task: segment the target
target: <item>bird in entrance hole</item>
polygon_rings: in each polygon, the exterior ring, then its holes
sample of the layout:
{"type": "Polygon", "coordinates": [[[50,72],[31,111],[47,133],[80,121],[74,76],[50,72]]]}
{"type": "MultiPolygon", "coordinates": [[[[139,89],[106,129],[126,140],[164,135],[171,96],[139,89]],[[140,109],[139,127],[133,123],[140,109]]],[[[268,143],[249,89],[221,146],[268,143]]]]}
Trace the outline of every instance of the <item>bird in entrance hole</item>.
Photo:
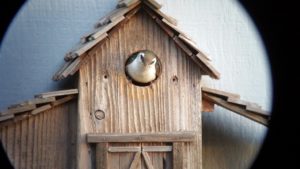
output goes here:
{"type": "Polygon", "coordinates": [[[138,84],[149,84],[157,78],[160,71],[160,64],[159,64],[157,56],[151,51],[147,50],[143,50],[135,53],[131,55],[128,59],[126,63],[126,73],[132,81],[138,84]]]}

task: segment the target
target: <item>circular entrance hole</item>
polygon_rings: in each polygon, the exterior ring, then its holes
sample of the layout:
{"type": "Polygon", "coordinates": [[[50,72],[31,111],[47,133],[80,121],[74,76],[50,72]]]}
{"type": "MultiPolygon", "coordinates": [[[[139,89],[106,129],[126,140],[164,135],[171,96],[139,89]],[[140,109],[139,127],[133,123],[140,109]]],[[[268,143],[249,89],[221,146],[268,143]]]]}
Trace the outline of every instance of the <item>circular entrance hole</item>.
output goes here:
{"type": "Polygon", "coordinates": [[[158,56],[152,51],[148,50],[141,50],[130,54],[125,63],[125,73],[128,80],[133,84],[137,86],[141,86],[143,87],[148,86],[155,82],[159,77],[161,73],[161,61],[160,61],[158,56]]]}

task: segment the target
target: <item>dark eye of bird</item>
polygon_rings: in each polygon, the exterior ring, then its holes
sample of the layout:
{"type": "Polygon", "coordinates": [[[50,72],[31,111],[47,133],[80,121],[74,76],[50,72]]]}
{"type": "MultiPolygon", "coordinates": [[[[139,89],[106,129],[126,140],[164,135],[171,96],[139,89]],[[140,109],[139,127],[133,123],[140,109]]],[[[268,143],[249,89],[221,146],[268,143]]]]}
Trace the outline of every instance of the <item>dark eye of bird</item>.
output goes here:
{"type": "Polygon", "coordinates": [[[151,62],[152,65],[155,61],[154,60],[151,62]]]}
{"type": "Polygon", "coordinates": [[[144,63],[144,57],[145,56],[141,55],[141,59],[144,63]]]}

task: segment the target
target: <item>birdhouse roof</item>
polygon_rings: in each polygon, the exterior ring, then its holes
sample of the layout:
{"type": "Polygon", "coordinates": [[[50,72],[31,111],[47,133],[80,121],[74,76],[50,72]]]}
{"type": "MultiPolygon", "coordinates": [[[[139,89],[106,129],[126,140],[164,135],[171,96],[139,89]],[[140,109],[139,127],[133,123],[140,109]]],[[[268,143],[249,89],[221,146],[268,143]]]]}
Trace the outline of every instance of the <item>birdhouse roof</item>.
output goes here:
{"type": "Polygon", "coordinates": [[[63,104],[72,100],[76,98],[78,93],[78,89],[70,89],[66,90],[62,90],[43,93],[36,95],[35,94],[35,98],[16,104],[9,106],[6,110],[2,111],[0,111],[0,126],[4,126],[21,121],[21,120],[26,119],[32,116],[34,116],[40,113],[51,109],[59,105],[63,104]]]}
{"type": "Polygon", "coordinates": [[[213,104],[216,104],[224,108],[241,115],[266,126],[268,126],[270,115],[265,111],[256,103],[250,102],[243,100],[240,99],[240,95],[219,90],[205,87],[202,87],[202,94],[203,100],[204,100],[213,104]]]}
{"type": "Polygon", "coordinates": [[[177,27],[177,21],[173,18],[163,13],[160,9],[163,6],[154,0],[121,0],[118,4],[116,9],[112,11],[107,15],[100,19],[95,25],[95,29],[91,32],[87,34],[82,37],[79,45],[66,54],[65,59],[66,63],[59,69],[53,77],[53,80],[60,80],[65,78],[76,73],[84,61],[89,56],[84,54],[91,49],[96,45],[105,41],[109,38],[110,34],[114,32],[115,28],[123,25],[129,20],[140,10],[144,10],[153,20],[176,44],[180,48],[199,66],[202,71],[202,74],[207,75],[215,79],[220,79],[220,73],[211,65],[210,60],[196,45],[188,35],[187,35],[177,27]]]}

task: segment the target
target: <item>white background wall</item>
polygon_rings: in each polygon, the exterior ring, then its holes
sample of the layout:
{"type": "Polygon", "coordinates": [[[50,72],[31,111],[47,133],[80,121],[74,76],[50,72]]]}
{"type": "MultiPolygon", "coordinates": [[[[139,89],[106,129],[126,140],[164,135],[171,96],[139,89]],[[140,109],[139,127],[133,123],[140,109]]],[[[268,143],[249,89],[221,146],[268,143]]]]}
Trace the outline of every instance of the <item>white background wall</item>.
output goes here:
{"type": "MultiPolygon", "coordinates": [[[[3,41],[0,51],[0,110],[11,104],[30,98],[35,94],[40,92],[66,88],[69,80],[65,80],[61,82],[52,82],[51,77],[63,63],[64,54],[76,44],[81,36],[92,29],[93,25],[99,18],[115,8],[117,0],[30,0],[23,7],[11,25],[3,41]]],[[[271,104],[271,83],[269,66],[262,42],[252,22],[239,3],[233,0],[158,0],[164,5],[162,10],[179,21],[179,27],[192,37],[203,51],[211,57],[213,64],[221,73],[221,80],[216,81],[207,77],[203,78],[203,85],[241,94],[242,99],[259,103],[265,110],[270,110],[271,104]]],[[[203,143],[204,169],[238,169],[247,168],[257,153],[266,133],[266,128],[249,120],[218,107],[217,106],[214,113],[203,113],[203,143]]]]}

